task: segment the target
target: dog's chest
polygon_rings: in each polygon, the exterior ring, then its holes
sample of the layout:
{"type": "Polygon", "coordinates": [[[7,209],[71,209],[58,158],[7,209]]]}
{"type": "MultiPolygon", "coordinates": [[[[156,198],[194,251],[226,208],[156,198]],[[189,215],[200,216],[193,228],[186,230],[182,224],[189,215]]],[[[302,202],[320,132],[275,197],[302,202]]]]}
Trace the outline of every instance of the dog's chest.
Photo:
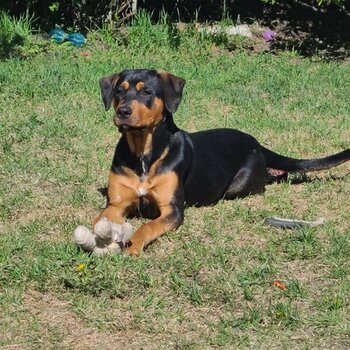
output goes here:
{"type": "Polygon", "coordinates": [[[158,170],[168,152],[168,149],[166,149],[159,158],[155,161],[149,166],[146,159],[144,157],[140,157],[140,172],[138,177],[139,183],[136,189],[137,196],[140,198],[145,197],[150,193],[150,190],[154,190],[157,184],[158,170]]]}
{"type": "Polygon", "coordinates": [[[137,195],[139,198],[142,197],[146,196],[148,192],[148,188],[147,190],[146,186],[143,186],[142,182],[139,187],[136,190],[137,195]]]}
{"type": "Polygon", "coordinates": [[[144,158],[142,156],[140,160],[141,175],[139,177],[141,182],[145,181],[145,178],[146,180],[148,174],[146,166],[146,162],[144,158]]]}
{"type": "Polygon", "coordinates": [[[155,169],[151,169],[153,168],[148,169],[147,165],[142,162],[140,167],[141,167],[140,171],[136,172],[132,171],[129,171],[128,174],[127,186],[134,191],[135,195],[135,199],[145,197],[149,199],[153,198],[154,191],[156,190],[158,181],[157,180],[158,176],[155,169]]]}

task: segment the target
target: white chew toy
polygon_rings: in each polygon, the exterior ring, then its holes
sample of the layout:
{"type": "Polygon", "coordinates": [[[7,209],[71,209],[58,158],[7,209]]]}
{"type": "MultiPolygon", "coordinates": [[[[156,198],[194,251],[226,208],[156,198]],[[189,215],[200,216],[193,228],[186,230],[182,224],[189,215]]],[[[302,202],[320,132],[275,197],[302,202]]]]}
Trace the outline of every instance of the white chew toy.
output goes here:
{"type": "Polygon", "coordinates": [[[84,250],[90,252],[98,256],[103,256],[115,253],[119,253],[125,245],[130,239],[133,233],[133,229],[131,224],[127,222],[123,223],[122,225],[111,222],[104,217],[103,217],[95,224],[94,235],[86,226],[78,226],[74,231],[74,237],[78,245],[84,250]]]}

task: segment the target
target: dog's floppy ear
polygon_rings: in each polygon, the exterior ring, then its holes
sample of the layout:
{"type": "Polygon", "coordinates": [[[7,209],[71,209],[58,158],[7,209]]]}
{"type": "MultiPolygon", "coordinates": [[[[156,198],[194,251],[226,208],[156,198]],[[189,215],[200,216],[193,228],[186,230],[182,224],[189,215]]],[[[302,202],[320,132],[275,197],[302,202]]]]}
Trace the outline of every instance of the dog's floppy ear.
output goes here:
{"type": "Polygon", "coordinates": [[[102,98],[105,108],[106,111],[110,109],[113,95],[113,90],[115,83],[117,80],[119,76],[119,74],[115,74],[101,78],[99,82],[100,82],[101,94],[102,98]]]}
{"type": "Polygon", "coordinates": [[[158,70],[157,72],[161,80],[163,86],[165,106],[169,112],[174,113],[176,112],[177,108],[181,101],[182,97],[183,88],[185,83],[184,79],[177,77],[167,72],[162,70],[158,70]]]}

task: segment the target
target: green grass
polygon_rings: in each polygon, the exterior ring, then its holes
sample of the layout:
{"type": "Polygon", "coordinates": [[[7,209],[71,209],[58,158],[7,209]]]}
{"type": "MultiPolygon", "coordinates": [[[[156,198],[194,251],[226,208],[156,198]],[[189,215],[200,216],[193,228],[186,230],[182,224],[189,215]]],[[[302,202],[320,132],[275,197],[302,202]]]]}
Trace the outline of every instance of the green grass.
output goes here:
{"type": "Polygon", "coordinates": [[[18,18],[12,17],[0,9],[0,59],[11,57],[22,56],[22,57],[31,56],[43,51],[48,44],[43,39],[38,36],[32,36],[33,30],[34,16],[30,16],[28,13],[20,15],[18,18]]]}
{"type": "MultiPolygon", "coordinates": [[[[266,194],[233,201],[223,201],[214,206],[187,209],[184,225],[177,231],[166,234],[149,247],[140,258],[132,258],[119,255],[102,258],[91,257],[76,248],[71,234],[78,224],[89,225],[93,217],[103,208],[105,200],[97,189],[105,186],[112,156],[119,135],[112,122],[112,113],[103,111],[98,84],[99,77],[127,68],[140,67],[165,69],[186,79],[184,99],[175,117],[179,126],[190,131],[226,126],[240,129],[254,135],[266,146],[286,155],[308,157],[336,152],[349,147],[350,109],[348,98],[350,87],[350,64],[304,60],[294,55],[251,54],[243,52],[229,53],[221,48],[214,48],[209,40],[189,31],[170,42],[165,23],[144,39],[147,45],[143,46],[133,30],[128,45],[114,43],[110,33],[95,33],[95,39],[80,50],[62,45],[28,60],[10,59],[0,64],[0,349],[98,349],[213,349],[347,349],[350,345],[349,291],[350,225],[349,216],[350,164],[312,175],[309,182],[297,185],[289,183],[267,186],[266,194]],[[287,232],[262,225],[263,219],[271,215],[305,219],[326,218],[328,223],[318,228],[287,232]],[[284,282],[288,290],[281,290],[273,285],[276,280],[284,282]],[[108,35],[108,44],[96,42],[96,38],[108,35]]],[[[133,219],[132,224],[137,228],[143,220],[133,219]]]]}

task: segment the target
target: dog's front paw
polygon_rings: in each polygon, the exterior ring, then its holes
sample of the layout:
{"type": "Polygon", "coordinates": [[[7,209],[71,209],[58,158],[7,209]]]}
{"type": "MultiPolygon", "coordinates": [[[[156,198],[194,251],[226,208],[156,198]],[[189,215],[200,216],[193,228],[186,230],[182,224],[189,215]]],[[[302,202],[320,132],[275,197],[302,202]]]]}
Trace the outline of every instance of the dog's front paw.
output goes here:
{"type": "Polygon", "coordinates": [[[134,241],[129,241],[126,248],[123,251],[124,254],[126,255],[135,256],[139,256],[141,253],[143,249],[143,245],[142,243],[138,243],[134,241]]]}

